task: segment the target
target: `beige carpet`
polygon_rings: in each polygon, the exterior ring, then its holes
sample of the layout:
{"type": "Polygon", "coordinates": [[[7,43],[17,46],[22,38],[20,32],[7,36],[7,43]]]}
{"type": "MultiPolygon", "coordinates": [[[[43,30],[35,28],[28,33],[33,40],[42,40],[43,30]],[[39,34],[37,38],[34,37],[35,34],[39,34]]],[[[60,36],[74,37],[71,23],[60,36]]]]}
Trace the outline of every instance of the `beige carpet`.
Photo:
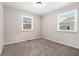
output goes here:
{"type": "Polygon", "coordinates": [[[4,47],[2,54],[2,56],[74,56],[79,55],[79,49],[77,49],[70,47],[57,43],[44,39],[33,39],[35,40],[31,40],[17,43],[6,45],[4,47]]]}

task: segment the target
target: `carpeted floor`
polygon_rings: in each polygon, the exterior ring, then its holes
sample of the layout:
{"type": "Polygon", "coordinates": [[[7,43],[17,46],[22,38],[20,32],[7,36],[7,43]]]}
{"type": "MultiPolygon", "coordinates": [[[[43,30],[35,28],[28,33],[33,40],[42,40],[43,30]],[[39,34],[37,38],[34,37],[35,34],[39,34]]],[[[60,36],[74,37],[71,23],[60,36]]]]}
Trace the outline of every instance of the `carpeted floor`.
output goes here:
{"type": "Polygon", "coordinates": [[[79,49],[77,49],[70,47],[57,43],[44,39],[33,39],[35,40],[31,40],[17,43],[6,45],[4,47],[2,54],[2,56],[78,56],[79,54],[79,49]]]}

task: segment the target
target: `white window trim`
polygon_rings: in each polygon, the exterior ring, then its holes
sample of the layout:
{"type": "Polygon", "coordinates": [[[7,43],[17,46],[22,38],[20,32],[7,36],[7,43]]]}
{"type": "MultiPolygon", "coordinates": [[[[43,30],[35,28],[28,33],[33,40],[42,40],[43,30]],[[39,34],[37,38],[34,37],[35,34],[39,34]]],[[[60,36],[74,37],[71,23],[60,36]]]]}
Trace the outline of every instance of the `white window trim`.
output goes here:
{"type": "MultiPolygon", "coordinates": [[[[33,29],[33,17],[29,16],[22,15],[22,31],[32,31],[33,29]],[[23,26],[24,22],[23,24],[23,17],[27,17],[32,19],[31,25],[31,29],[24,29],[23,26]]],[[[25,22],[25,24],[26,24],[26,23],[25,22]]]]}

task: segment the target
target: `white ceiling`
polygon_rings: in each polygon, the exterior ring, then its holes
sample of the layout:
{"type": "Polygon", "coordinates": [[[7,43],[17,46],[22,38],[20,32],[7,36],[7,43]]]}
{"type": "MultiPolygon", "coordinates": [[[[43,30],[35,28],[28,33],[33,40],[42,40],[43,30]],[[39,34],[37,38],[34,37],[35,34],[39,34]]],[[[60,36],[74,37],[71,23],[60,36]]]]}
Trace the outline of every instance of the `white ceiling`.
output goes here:
{"type": "Polygon", "coordinates": [[[45,1],[44,6],[40,7],[35,6],[34,3],[35,2],[4,2],[4,4],[3,2],[4,6],[12,7],[15,8],[27,11],[37,15],[40,15],[41,16],[46,14],[57,9],[65,6],[65,5],[72,4],[69,2],[48,2],[46,3],[45,1]]]}

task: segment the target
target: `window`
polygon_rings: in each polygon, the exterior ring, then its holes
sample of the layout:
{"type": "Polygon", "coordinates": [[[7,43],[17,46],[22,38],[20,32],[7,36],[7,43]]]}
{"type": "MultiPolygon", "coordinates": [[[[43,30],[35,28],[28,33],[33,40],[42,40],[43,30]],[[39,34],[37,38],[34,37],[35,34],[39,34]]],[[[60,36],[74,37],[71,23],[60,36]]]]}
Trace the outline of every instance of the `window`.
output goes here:
{"type": "Polygon", "coordinates": [[[62,13],[58,15],[58,31],[62,31],[71,32],[77,32],[77,10],[75,9],[73,10],[72,10],[62,13]]]}
{"type": "Polygon", "coordinates": [[[22,16],[22,30],[24,31],[33,30],[33,18],[29,16],[22,16]]]}

